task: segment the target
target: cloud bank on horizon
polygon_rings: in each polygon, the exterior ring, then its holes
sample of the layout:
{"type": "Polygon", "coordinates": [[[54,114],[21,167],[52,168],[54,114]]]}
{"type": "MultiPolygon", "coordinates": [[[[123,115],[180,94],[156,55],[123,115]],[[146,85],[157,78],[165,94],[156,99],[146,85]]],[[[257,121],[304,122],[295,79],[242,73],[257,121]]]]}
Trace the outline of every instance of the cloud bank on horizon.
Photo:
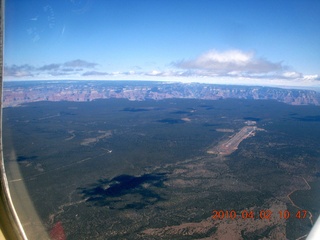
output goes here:
{"type": "Polygon", "coordinates": [[[21,65],[4,66],[4,75],[13,79],[43,79],[54,79],[58,76],[68,79],[80,79],[111,80],[115,79],[130,80],[136,79],[143,80],[175,80],[183,82],[188,82],[225,83],[252,84],[277,85],[283,85],[316,84],[320,81],[320,76],[316,74],[312,75],[306,75],[292,70],[280,62],[272,62],[262,58],[257,58],[253,52],[245,52],[233,49],[228,51],[220,52],[216,50],[210,50],[193,59],[185,60],[178,60],[170,63],[171,67],[166,70],[139,71],[131,70],[120,72],[112,72],[102,71],[98,69],[99,64],[78,59],[65,62],[66,63],[53,63],[40,66],[32,66],[27,64],[21,65]]]}
{"type": "Polygon", "coordinates": [[[12,0],[6,2],[5,43],[5,59],[4,74],[5,80],[54,80],[58,79],[87,80],[145,80],[257,85],[320,87],[320,24],[320,1],[314,0],[305,2],[297,0],[269,1],[256,1],[246,0],[240,3],[227,0],[223,2],[191,0],[183,3],[179,0],[145,1],[140,0],[106,1],[102,0],[77,2],[48,0],[44,3],[34,0],[26,1],[12,0]]]}

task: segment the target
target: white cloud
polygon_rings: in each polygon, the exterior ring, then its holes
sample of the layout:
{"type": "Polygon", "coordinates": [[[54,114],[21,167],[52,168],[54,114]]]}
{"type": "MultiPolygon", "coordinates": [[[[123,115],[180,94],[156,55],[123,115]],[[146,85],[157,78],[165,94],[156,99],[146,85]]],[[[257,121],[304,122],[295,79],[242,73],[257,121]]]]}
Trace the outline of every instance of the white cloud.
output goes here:
{"type": "Polygon", "coordinates": [[[34,67],[30,65],[26,64],[22,65],[18,65],[4,66],[4,76],[8,76],[20,78],[21,77],[28,77],[33,76],[33,73],[34,67]]]}
{"type": "MultiPolygon", "coordinates": [[[[41,78],[41,77],[46,76],[56,76],[75,75],[76,72],[82,72],[88,69],[92,69],[99,64],[89,62],[82,60],[78,59],[62,63],[54,63],[43,65],[39,67],[33,66],[28,64],[20,65],[15,65],[15,64],[8,66],[6,65],[4,68],[4,75],[7,77],[18,78],[29,77],[33,77],[37,76],[41,78]]],[[[95,74],[98,75],[100,74],[95,74]]]]}
{"type": "Polygon", "coordinates": [[[82,73],[82,76],[105,76],[110,75],[110,74],[106,72],[92,71],[89,71],[82,73]]]}
{"type": "Polygon", "coordinates": [[[273,63],[265,59],[261,58],[256,58],[252,52],[244,52],[240,50],[232,50],[221,52],[215,50],[211,50],[207,52],[194,59],[188,60],[183,60],[173,63],[173,66],[184,69],[201,69],[209,71],[215,73],[220,74],[224,74],[237,72],[254,73],[264,73],[282,70],[283,68],[282,63],[273,63]]]}
{"type": "Polygon", "coordinates": [[[162,74],[162,72],[155,70],[150,71],[152,72],[148,72],[144,75],[155,76],[161,76],[162,74]]]}
{"type": "Polygon", "coordinates": [[[320,81],[320,75],[316,74],[312,75],[304,75],[303,78],[304,80],[311,81],[320,81]]]}
{"type": "Polygon", "coordinates": [[[51,70],[58,70],[60,68],[61,64],[47,64],[49,65],[44,65],[38,68],[38,70],[42,71],[51,70]]]}
{"type": "Polygon", "coordinates": [[[297,72],[292,71],[290,72],[285,72],[281,75],[283,75],[283,77],[288,78],[301,78],[302,76],[302,74],[297,72]]]}
{"type": "Polygon", "coordinates": [[[252,58],[253,54],[251,53],[245,53],[238,50],[231,50],[224,52],[217,52],[216,50],[212,50],[200,56],[196,61],[200,64],[206,64],[207,62],[226,63],[233,63],[237,64],[244,65],[249,62],[252,58]]]}
{"type": "Polygon", "coordinates": [[[95,67],[97,64],[98,66],[98,64],[85,61],[80,59],[75,59],[77,60],[69,61],[64,63],[64,66],[69,67],[76,67],[91,68],[95,67]]]}
{"type": "Polygon", "coordinates": [[[270,85],[275,86],[320,86],[320,74],[305,75],[279,63],[269,61],[260,57],[255,56],[254,52],[246,52],[238,50],[221,51],[211,50],[193,59],[177,61],[172,63],[169,67],[162,67],[157,66],[150,69],[145,69],[135,66],[130,69],[123,69],[115,71],[111,71],[101,68],[101,65],[83,60],[78,59],[62,63],[53,63],[40,66],[24,65],[17,65],[5,66],[4,71],[5,78],[10,80],[27,79],[33,80],[40,79],[55,79],[59,78],[68,79],[121,80],[145,80],[168,81],[193,82],[200,82],[224,84],[270,85]]]}
{"type": "Polygon", "coordinates": [[[134,75],[137,73],[135,71],[129,70],[131,71],[123,72],[124,75],[134,75]]]}

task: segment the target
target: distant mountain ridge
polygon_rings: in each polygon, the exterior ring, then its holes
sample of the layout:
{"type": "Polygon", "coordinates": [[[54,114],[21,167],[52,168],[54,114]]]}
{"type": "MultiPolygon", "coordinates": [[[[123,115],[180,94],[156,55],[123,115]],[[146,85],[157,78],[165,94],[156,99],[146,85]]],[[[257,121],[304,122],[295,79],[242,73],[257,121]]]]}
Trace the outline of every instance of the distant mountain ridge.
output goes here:
{"type": "Polygon", "coordinates": [[[293,105],[320,105],[320,93],[310,90],[286,89],[270,87],[227,85],[219,85],[196,83],[179,83],[157,82],[135,81],[44,81],[39,82],[5,82],[3,93],[3,107],[17,106],[23,103],[41,101],[91,101],[97,99],[122,98],[137,101],[142,101],[148,99],[153,99],[158,100],[171,98],[202,99],[213,100],[233,98],[238,99],[274,100],[293,105]]]}

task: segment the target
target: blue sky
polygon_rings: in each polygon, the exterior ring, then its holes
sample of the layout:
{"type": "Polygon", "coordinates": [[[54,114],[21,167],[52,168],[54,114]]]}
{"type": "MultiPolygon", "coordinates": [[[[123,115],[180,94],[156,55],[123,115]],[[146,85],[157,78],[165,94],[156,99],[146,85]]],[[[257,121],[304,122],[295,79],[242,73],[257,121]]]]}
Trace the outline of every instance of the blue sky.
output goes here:
{"type": "Polygon", "coordinates": [[[190,82],[207,82],[214,83],[315,87],[320,87],[320,1],[316,0],[257,0],[251,1],[209,0],[38,0],[11,0],[6,2],[5,31],[5,80],[83,79],[130,80],[160,80],[190,82]]]}

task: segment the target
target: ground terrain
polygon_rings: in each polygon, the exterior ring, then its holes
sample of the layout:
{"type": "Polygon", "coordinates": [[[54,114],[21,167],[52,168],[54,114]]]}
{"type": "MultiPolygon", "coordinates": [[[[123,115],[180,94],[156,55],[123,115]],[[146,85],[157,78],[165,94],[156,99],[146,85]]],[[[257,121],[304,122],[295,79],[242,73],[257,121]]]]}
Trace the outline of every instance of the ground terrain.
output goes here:
{"type": "MultiPolygon", "coordinates": [[[[269,100],[240,100],[230,99],[222,100],[168,99],[161,100],[129,101],[125,99],[106,99],[89,102],[36,102],[5,108],[3,113],[4,135],[4,153],[10,186],[14,188],[24,183],[38,215],[49,233],[58,224],[68,239],[296,239],[306,235],[319,215],[319,210],[320,156],[319,142],[320,128],[319,106],[293,106],[269,100]],[[235,211],[238,216],[234,219],[224,217],[220,219],[212,219],[214,210],[235,211]],[[225,145],[231,139],[233,151],[207,153],[225,145]],[[294,215],[299,209],[307,210],[307,216],[301,220],[294,215]],[[259,212],[268,210],[272,213],[269,219],[260,219],[259,212]],[[280,218],[279,211],[288,210],[292,215],[288,219],[280,218]],[[254,218],[242,218],[243,210],[254,213],[254,218]]],[[[25,219],[23,224],[27,229],[32,223],[32,219],[25,219]]]]}

